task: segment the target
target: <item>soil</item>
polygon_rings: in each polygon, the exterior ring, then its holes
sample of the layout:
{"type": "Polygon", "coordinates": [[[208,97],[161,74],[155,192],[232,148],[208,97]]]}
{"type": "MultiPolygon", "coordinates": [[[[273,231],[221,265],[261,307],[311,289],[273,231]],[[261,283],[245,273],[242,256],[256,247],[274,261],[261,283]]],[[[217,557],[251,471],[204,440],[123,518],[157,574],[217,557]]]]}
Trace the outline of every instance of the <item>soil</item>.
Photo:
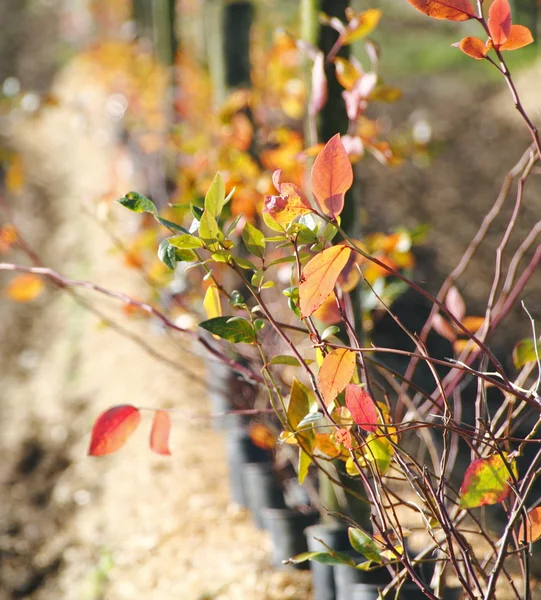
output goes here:
{"type": "MultiPolygon", "coordinates": [[[[224,454],[224,436],[210,429],[204,389],[198,379],[204,377],[203,363],[187,340],[166,336],[156,323],[119,317],[119,306],[90,292],[73,297],[53,287],[31,305],[0,302],[0,341],[3,351],[0,366],[0,497],[0,600],[31,598],[37,600],[117,600],[145,598],[195,600],[310,599],[308,574],[270,569],[268,535],[256,530],[245,512],[230,503],[224,454]],[[147,407],[176,407],[171,458],[156,457],[148,449],[149,412],[126,448],[113,456],[96,459],[86,457],[91,424],[103,409],[122,402],[147,407]],[[141,346],[103,324],[105,314],[180,367],[152,359],[141,346]],[[85,311],[84,298],[89,298],[102,317],[85,311]]],[[[80,72],[65,70],[55,78],[55,93],[61,102],[41,109],[38,114],[2,122],[1,135],[8,146],[18,151],[24,159],[28,179],[13,208],[16,222],[47,265],[69,277],[90,280],[137,297],[141,285],[137,275],[125,269],[110,251],[110,241],[99,224],[81,208],[93,199],[134,179],[133,168],[112,182],[112,166],[118,158],[115,126],[105,118],[105,91],[80,72]]],[[[519,157],[529,138],[513,114],[507,96],[480,89],[478,97],[456,92],[452,83],[413,81],[397,117],[406,120],[415,108],[427,114],[443,147],[430,169],[405,165],[394,178],[375,165],[365,169],[366,208],[375,227],[431,221],[433,227],[421,277],[433,287],[456,261],[497,192],[503,174],[519,157]],[[480,110],[465,118],[475,101],[480,110]]],[[[487,289],[486,277],[479,275],[463,292],[475,311],[487,289]]],[[[493,238],[471,267],[481,274],[492,270],[493,238]]],[[[532,194],[528,199],[521,225],[523,231],[540,216],[532,194]]],[[[540,80],[537,67],[524,76],[524,90],[535,99],[540,80]]],[[[534,315],[541,316],[537,281],[528,291],[528,306],[534,315]]],[[[122,211],[118,218],[128,232],[136,224],[122,211]]],[[[505,334],[501,345],[511,341],[505,334]]]]}

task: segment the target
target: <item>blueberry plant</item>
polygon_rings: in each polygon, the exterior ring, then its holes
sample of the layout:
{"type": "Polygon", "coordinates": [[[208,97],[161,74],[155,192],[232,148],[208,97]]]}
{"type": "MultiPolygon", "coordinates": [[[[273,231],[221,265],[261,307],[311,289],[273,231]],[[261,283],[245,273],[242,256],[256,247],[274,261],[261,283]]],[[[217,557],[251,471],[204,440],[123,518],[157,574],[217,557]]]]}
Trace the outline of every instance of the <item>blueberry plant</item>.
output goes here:
{"type": "MultiPolygon", "coordinates": [[[[370,506],[370,524],[349,521],[350,542],[359,559],[331,550],[294,556],[291,561],[317,560],[326,564],[346,564],[362,570],[386,567],[394,577],[381,593],[390,598],[406,581],[414,581],[428,598],[439,599],[449,573],[458,581],[466,598],[491,600],[505,587],[513,598],[533,598],[530,570],[531,544],[541,537],[541,508],[532,491],[541,471],[538,429],[541,424],[541,361],[533,319],[533,339],[519,341],[514,353],[515,375],[508,373],[486,342],[516,302],[541,262],[537,223],[504,269],[502,255],[515,226],[527,180],[541,160],[541,145],[536,128],[523,108],[503,53],[533,42],[529,29],[512,23],[509,0],[488,2],[464,0],[407,0],[429,17],[454,21],[477,20],[487,41],[470,35],[456,44],[467,56],[488,62],[502,74],[532,139],[521,160],[509,171],[497,200],[462,259],[434,297],[409,277],[411,236],[406,232],[359,241],[346,234],[341,218],[354,179],[351,159],[364,146],[388,154],[390,148],[360,134],[359,120],[372,93],[378,94],[377,76],[342,58],[314,56],[313,115],[325,101],[325,83],[318,74],[321,60],[334,60],[352,125],[352,135],[333,137],[318,149],[307,184],[292,181],[278,169],[272,175],[273,192],[265,195],[260,220],[229,211],[237,191],[227,191],[223,176],[217,172],[202,202],[191,202],[191,225],[163,217],[151,199],[132,191],[118,201],[131,212],[147,213],[171,233],[159,244],[158,257],[167,268],[198,270],[205,282],[204,304],[208,317],[198,323],[198,332],[184,330],[157,309],[117,294],[120,300],[156,315],[167,327],[197,338],[211,351],[266,389],[269,405],[281,426],[280,442],[295,447],[297,477],[302,484],[312,468],[323,471],[335,485],[370,506]],[[494,277],[483,317],[469,317],[456,284],[498,214],[516,179],[515,210],[503,234],[494,265],[494,277]],[[377,346],[358,334],[363,315],[355,312],[350,294],[359,286],[372,305],[388,313],[410,338],[413,350],[377,346]],[[393,285],[423,296],[433,306],[422,332],[410,332],[392,311],[393,285]],[[403,509],[416,514],[430,538],[420,553],[408,549],[403,509]],[[498,504],[503,508],[506,523],[495,540],[476,508],[498,504]],[[462,421],[463,383],[467,378],[476,381],[474,424],[462,421]],[[427,336],[432,330],[452,343],[453,357],[441,359],[427,352],[427,336]],[[248,367],[226,356],[218,340],[236,347],[250,346],[259,359],[248,367]],[[415,384],[414,376],[419,363],[425,363],[433,379],[430,389],[415,384]],[[395,372],[383,359],[393,353],[410,358],[405,373],[395,372]],[[435,563],[431,585],[419,576],[418,563],[435,563]],[[469,448],[469,465],[459,473],[458,448],[469,448]],[[522,471],[517,462],[528,446],[536,449],[522,471]],[[488,388],[500,396],[497,410],[488,407],[488,388]],[[348,478],[338,478],[332,464],[341,463],[348,478]],[[427,462],[412,447],[411,438],[427,452],[427,462]],[[518,434],[517,423],[527,416],[528,432],[518,434]],[[361,482],[363,493],[359,493],[350,482],[361,482]],[[292,378],[284,377],[284,370],[297,372],[292,378]],[[383,287],[376,285],[380,274],[385,280],[383,287]]],[[[105,411],[93,426],[89,454],[106,455],[119,449],[141,421],[139,408],[122,404],[105,411]]],[[[157,410],[151,429],[151,450],[169,455],[170,418],[167,410],[157,410]]],[[[378,19],[373,14],[349,15],[348,25],[329,23],[339,31],[339,43],[347,43],[363,25],[378,19]]],[[[45,276],[62,286],[91,284],[69,281],[44,267],[23,267],[2,262],[1,269],[45,276]]]]}

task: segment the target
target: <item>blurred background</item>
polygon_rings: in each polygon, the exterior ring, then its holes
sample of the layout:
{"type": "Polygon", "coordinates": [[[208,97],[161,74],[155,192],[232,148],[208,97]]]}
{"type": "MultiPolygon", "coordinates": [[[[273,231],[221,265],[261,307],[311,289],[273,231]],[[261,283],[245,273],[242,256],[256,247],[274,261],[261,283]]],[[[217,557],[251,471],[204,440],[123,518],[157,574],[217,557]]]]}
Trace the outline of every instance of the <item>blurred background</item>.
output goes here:
{"type": "MultiPolygon", "coordinates": [[[[89,280],[139,299],[154,302],[185,327],[193,326],[198,301],[188,282],[171,274],[155,256],[163,231],[117,207],[113,202],[132,188],[149,196],[173,218],[185,219],[190,201],[202,199],[216,171],[221,169],[228,189],[236,188],[230,214],[251,219],[261,210],[263,195],[272,190],[271,173],[278,167],[293,181],[303,181],[306,166],[301,152],[314,143],[305,135],[306,67],[294,40],[299,37],[328,45],[318,23],[300,10],[313,3],[287,0],[2,0],[0,8],[0,261],[50,267],[68,278],[89,280]]],[[[203,397],[205,376],[197,347],[163,332],[151,318],[94,294],[60,290],[31,277],[16,279],[2,272],[0,308],[0,487],[0,599],[26,598],[87,600],[136,598],[229,599],[309,599],[307,574],[273,571],[268,568],[268,541],[229,500],[222,436],[209,428],[208,407],[192,399],[203,397]],[[145,432],[138,432],[125,451],[108,460],[86,459],[88,436],[94,417],[107,406],[121,404],[176,408],[171,460],[149,455],[145,432]]],[[[415,278],[433,293],[458,261],[498,193],[506,172],[517,162],[529,143],[529,135],[515,110],[504,82],[490,65],[471,60],[450,44],[475,31],[475,25],[432,21],[417,13],[405,0],[322,0],[319,10],[343,18],[345,8],[382,10],[381,22],[370,37],[379,47],[379,77],[388,87],[384,101],[370,106],[363,128],[373,147],[356,164],[356,226],[365,234],[405,229],[418,232],[423,241],[414,251],[415,278]]],[[[512,207],[510,202],[468,270],[461,288],[470,315],[480,314],[493,276],[494,252],[512,207]]],[[[533,121],[539,122],[541,85],[538,43],[508,56],[522,101],[533,121]]],[[[517,310],[493,342],[505,365],[511,366],[510,347],[531,331],[529,321],[517,310]]],[[[540,216],[538,180],[532,181],[509,251],[513,252],[540,216]]],[[[514,21],[538,31],[536,0],[515,0],[514,21]]],[[[319,142],[343,127],[344,107],[329,100],[319,142]]],[[[541,317],[541,277],[526,288],[523,299],[534,317],[541,317]]],[[[421,321],[423,307],[407,295],[397,300],[399,313],[421,321]]],[[[350,51],[366,65],[366,40],[360,40],[350,51]]],[[[392,325],[382,322],[378,331],[382,340],[393,336],[392,325]]]]}

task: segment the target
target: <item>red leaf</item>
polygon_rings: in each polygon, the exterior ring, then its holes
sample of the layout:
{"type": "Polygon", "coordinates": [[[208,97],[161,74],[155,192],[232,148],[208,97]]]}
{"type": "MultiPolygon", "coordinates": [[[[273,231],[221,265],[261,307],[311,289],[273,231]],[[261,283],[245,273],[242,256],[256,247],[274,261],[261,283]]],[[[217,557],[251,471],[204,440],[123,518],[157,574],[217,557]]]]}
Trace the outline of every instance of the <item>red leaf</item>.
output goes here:
{"type": "Polygon", "coordinates": [[[319,388],[324,399],[327,404],[331,403],[350,381],[355,371],[356,357],[355,352],[342,348],[338,348],[326,355],[322,363],[318,374],[319,388]]]}
{"type": "Polygon", "coordinates": [[[488,49],[485,44],[482,40],[473,36],[469,36],[462,39],[458,45],[461,51],[473,58],[477,60],[481,60],[487,55],[488,49]]]}
{"type": "Polygon", "coordinates": [[[488,26],[491,38],[495,47],[498,48],[507,41],[511,28],[511,10],[508,0],[494,0],[489,11],[488,26]]]}
{"type": "Polygon", "coordinates": [[[150,435],[150,449],[160,455],[171,455],[169,447],[169,440],[171,428],[171,420],[169,415],[166,411],[160,410],[155,411],[155,412],[150,435]]]}
{"type": "Polygon", "coordinates": [[[309,110],[310,114],[313,116],[320,112],[326,103],[328,95],[328,89],[326,76],[324,67],[325,63],[323,52],[319,51],[314,62],[312,73],[312,91],[310,99],[309,110]]]}
{"type": "Polygon", "coordinates": [[[515,50],[523,47],[531,43],[533,43],[534,39],[529,29],[522,25],[512,25],[510,31],[509,35],[505,43],[502,44],[499,49],[502,51],[505,50],[515,50]]]}
{"type": "Polygon", "coordinates": [[[345,397],[346,406],[350,412],[353,419],[360,428],[368,432],[377,432],[377,427],[378,413],[374,402],[370,395],[362,388],[355,384],[350,384],[346,386],[345,397]]]}
{"type": "Polygon", "coordinates": [[[100,415],[93,426],[88,454],[94,456],[110,454],[116,451],[122,447],[133,432],[137,427],[140,421],[140,414],[138,409],[130,405],[120,405],[107,410],[100,415]]]}
{"type": "Polygon", "coordinates": [[[315,159],[311,173],[311,181],[312,191],[322,212],[334,218],[340,214],[343,209],[345,192],[350,188],[353,182],[353,170],[346,151],[340,139],[340,134],[336,134],[329,141],[315,159]]]}
{"type": "Polygon", "coordinates": [[[422,13],[437,19],[444,19],[454,21],[463,21],[469,19],[475,15],[469,0],[408,0],[409,3],[422,13]]]}
{"type": "Polygon", "coordinates": [[[332,293],[338,277],[348,261],[351,251],[349,247],[342,245],[338,245],[329,248],[316,255],[308,262],[303,271],[299,287],[299,294],[300,306],[302,318],[306,318],[321,306],[327,297],[332,293]]]}

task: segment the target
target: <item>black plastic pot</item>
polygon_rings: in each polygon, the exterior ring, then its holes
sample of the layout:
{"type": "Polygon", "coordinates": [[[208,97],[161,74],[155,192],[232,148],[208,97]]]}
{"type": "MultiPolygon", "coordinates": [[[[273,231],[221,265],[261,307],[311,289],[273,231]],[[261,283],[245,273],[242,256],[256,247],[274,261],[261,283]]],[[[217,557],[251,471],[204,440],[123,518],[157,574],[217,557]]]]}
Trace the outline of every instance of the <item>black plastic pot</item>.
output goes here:
{"type": "MultiPolygon", "coordinates": [[[[363,571],[347,565],[334,565],[333,570],[335,589],[335,600],[349,600],[349,589],[350,585],[358,583],[365,583],[380,584],[384,585],[391,580],[390,575],[384,567],[369,571],[363,571]]],[[[357,563],[364,560],[358,553],[350,552],[343,552],[354,558],[357,563]]]]}
{"type": "MultiPolygon", "coordinates": [[[[386,584],[366,583],[351,583],[347,585],[344,598],[348,600],[378,600],[379,596],[378,590],[383,589],[386,584]]],[[[389,594],[389,598],[400,600],[426,600],[426,596],[415,583],[407,582],[400,589],[400,593],[397,598],[394,591],[389,594]]],[[[459,600],[463,594],[461,588],[447,588],[443,593],[443,600],[459,600]]]]}
{"type": "Polygon", "coordinates": [[[257,462],[244,464],[242,468],[242,475],[243,487],[246,501],[246,505],[251,512],[254,523],[258,529],[265,529],[265,522],[263,516],[263,510],[267,508],[282,509],[286,508],[284,496],[283,492],[277,479],[271,462],[257,462]]]}
{"type": "MultiPolygon", "coordinates": [[[[385,587],[385,584],[363,583],[349,584],[346,591],[348,600],[378,600],[379,596],[379,591],[385,587]]],[[[398,600],[426,600],[425,594],[420,590],[418,586],[412,583],[405,583],[401,588],[398,597],[395,591],[392,592],[389,597],[398,600]]]]}
{"type": "Polygon", "coordinates": [[[244,464],[253,463],[270,462],[271,456],[270,452],[259,447],[254,444],[246,430],[233,428],[235,429],[228,430],[226,442],[230,484],[232,500],[236,503],[242,506],[247,506],[247,501],[242,472],[244,464]]]}
{"type": "MultiPolygon", "coordinates": [[[[351,547],[348,536],[348,529],[346,525],[338,524],[321,524],[308,527],[305,531],[308,549],[310,551],[327,551],[327,548],[314,538],[322,540],[326,545],[334,550],[341,551],[350,551],[351,547]]],[[[333,566],[320,564],[310,560],[310,567],[312,572],[313,584],[313,600],[336,600],[336,592],[333,566]]]]}
{"type": "Polygon", "coordinates": [[[299,511],[290,509],[281,509],[267,508],[261,510],[265,525],[268,530],[271,537],[272,545],[272,566],[279,568],[291,567],[299,569],[309,569],[308,563],[302,563],[295,565],[284,565],[283,562],[296,555],[308,551],[307,542],[304,533],[305,529],[315,523],[319,517],[319,513],[315,511],[308,513],[303,513],[299,511]]]}

